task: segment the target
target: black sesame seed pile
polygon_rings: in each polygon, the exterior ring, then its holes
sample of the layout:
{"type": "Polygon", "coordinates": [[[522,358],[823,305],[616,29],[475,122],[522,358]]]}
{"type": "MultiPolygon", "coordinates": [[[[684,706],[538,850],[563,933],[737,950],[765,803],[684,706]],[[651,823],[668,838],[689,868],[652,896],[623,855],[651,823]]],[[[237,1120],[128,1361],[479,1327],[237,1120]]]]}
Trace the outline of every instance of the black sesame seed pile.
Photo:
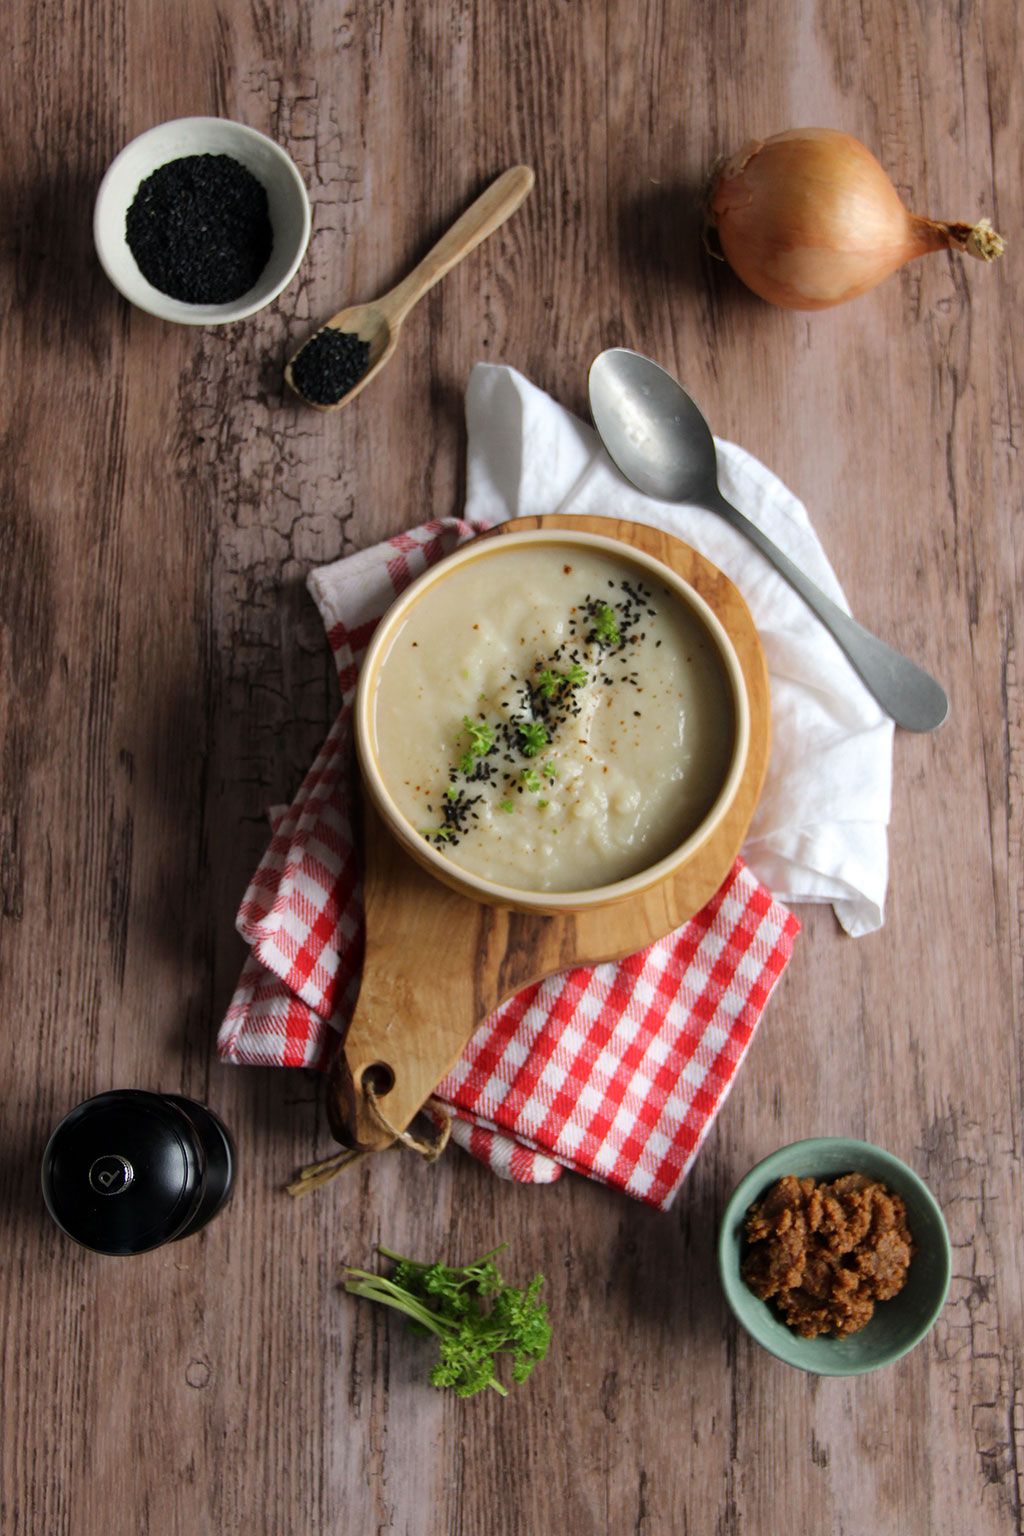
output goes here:
{"type": "Polygon", "coordinates": [[[143,276],[158,290],[179,301],[200,304],[221,304],[235,302],[254,286],[270,257],[274,241],[265,187],[248,169],[231,156],[206,154],[181,157],[160,167],[141,183],[126,216],[125,238],[143,276]]]}
{"type": "MultiPolygon", "coordinates": [[[[492,719],[480,710],[471,732],[468,725],[456,743],[460,761],[449,769],[447,788],[438,805],[428,804],[427,813],[439,817],[439,825],[422,829],[424,837],[442,849],[453,847],[479,823],[482,795],[476,786],[499,786],[503,797],[498,809],[512,813],[519,797],[525,796],[542,809],[548,804],[544,796],[558,782],[558,766],[547,757],[584,709],[586,684],[625,685],[642,692],[637,672],[628,666],[646,637],[645,621],[656,616],[649,591],[625,580],[608,585],[615,589],[609,598],[588,596],[572,611],[574,630],[545,660],[536,660],[527,676],[509,678],[517,696],[509,712],[492,719]]],[[[631,713],[638,719],[642,713],[638,708],[631,713]]]]}
{"type": "Polygon", "coordinates": [[[306,399],[317,404],[335,405],[356,385],[366,372],[370,344],[356,336],[327,326],[310,339],[293,360],[291,372],[295,387],[306,399]]]}
{"type": "Polygon", "coordinates": [[[584,637],[587,643],[601,642],[607,647],[609,655],[620,655],[627,647],[641,643],[646,639],[646,633],[642,626],[645,619],[655,617],[656,611],[651,605],[651,594],[644,588],[625,580],[615,583],[609,580],[609,587],[618,589],[622,596],[616,596],[613,610],[616,639],[608,640],[607,627],[602,621],[602,612],[611,606],[606,599],[587,597],[582,605],[589,624],[584,637]]]}

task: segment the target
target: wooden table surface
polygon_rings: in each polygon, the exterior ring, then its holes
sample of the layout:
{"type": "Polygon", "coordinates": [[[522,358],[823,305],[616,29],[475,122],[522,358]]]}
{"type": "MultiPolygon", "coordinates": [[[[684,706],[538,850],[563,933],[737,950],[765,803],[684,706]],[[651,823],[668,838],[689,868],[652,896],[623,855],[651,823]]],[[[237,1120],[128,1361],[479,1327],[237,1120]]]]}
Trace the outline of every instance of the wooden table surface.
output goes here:
{"type": "Polygon", "coordinates": [[[302,5],[65,3],[12,9],[2,75],[3,450],[0,456],[0,991],[5,1041],[0,1138],[3,1437],[0,1526],[6,1536],[323,1532],[484,1533],[1004,1533],[1021,1529],[1024,1423],[1021,1227],[1022,763],[1024,720],[1017,618],[1024,563],[1017,461],[1022,432],[1020,18],[1008,0],[977,4],[567,4],[468,0],[302,5]],[[683,378],[718,430],[767,462],[806,504],[858,617],[943,678],[953,713],[936,736],[896,734],[887,921],[873,937],[847,938],[828,908],[799,908],[804,931],[738,1080],[671,1212],[659,1213],[573,1175],[535,1190],[503,1183],[455,1149],[430,1168],[404,1152],[377,1156],[303,1202],[282,1192],[295,1167],[330,1150],[321,1083],[310,1074],[219,1065],[214,1036],[244,955],[232,916],[266,838],[266,807],[292,795],[337,709],[336,679],[304,581],[309,569],[430,517],[460,512],[465,480],[464,386],[476,360],[506,361],[581,414],[590,358],[612,343],[644,350],[683,378]],[[949,1302],[927,1340],[895,1367],[855,1380],[811,1379],[775,1362],[735,1327],[715,1278],[715,1232],[729,1189],[757,1159],[788,1140],[833,1132],[881,1142],[921,1172],[945,1210],[955,1253],[949,1302]],[[299,275],[271,308],[231,328],[173,327],[128,307],[102,275],[91,242],[91,207],[102,171],[126,141],[156,121],[215,113],[261,128],[291,150],[313,199],[313,238],[299,275]],[[810,123],[843,127],[876,151],[909,205],[940,218],[991,217],[1009,243],[997,267],[931,255],[853,303],[816,315],[788,314],[757,301],[703,251],[693,199],[710,164],[749,136],[810,123]],[[199,1235],[132,1260],[97,1257],[60,1235],[39,1199],[41,1149],[62,1115],[86,1096],[120,1085],[185,1093],[218,1109],[238,1139],[239,1173],[232,1207],[199,1235]],[[517,1278],[543,1270],[556,1334],[550,1356],[524,1389],[462,1401],[425,1384],[426,1350],[396,1319],[338,1289],[344,1263],[371,1264],[377,1240],[423,1255],[468,1255],[506,1240],[517,1278]],[[282,391],[283,361],[314,324],[395,281],[495,173],[520,160],[537,169],[529,203],[415,310],[389,370],[344,412],[321,417],[282,391]]]}

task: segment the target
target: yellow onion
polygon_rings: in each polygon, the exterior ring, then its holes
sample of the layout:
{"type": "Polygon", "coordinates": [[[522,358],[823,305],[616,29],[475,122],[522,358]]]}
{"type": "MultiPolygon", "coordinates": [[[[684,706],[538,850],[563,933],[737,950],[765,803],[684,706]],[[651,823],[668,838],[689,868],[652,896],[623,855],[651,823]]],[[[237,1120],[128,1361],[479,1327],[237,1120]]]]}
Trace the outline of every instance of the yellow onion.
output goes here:
{"type": "Polygon", "coordinates": [[[836,129],[787,130],[763,141],[751,140],[713,173],[707,199],[707,219],[717,232],[723,256],[742,281],[763,299],[786,308],[808,310],[827,308],[863,294],[914,257],[951,248],[988,262],[1002,253],[1003,243],[986,218],[975,224],[935,222],[907,211],[883,167],[863,144],[836,129]]]}

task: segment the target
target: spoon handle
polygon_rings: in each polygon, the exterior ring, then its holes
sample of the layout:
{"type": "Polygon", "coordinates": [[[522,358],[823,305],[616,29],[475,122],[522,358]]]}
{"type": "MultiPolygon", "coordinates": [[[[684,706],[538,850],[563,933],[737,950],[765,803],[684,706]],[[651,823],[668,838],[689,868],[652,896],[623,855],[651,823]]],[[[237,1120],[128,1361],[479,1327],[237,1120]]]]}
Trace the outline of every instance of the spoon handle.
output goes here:
{"type": "Polygon", "coordinates": [[[719,494],[710,507],[746,536],[785,577],[831,633],[871,693],[896,724],[909,731],[928,732],[943,724],[949,712],[949,699],[940,684],[924,670],[864,628],[831,600],[756,526],[719,494]]]}
{"type": "Polygon", "coordinates": [[[386,313],[393,328],[399,325],[416,302],[480,243],[500,227],[520,205],[532,189],[535,178],[532,167],[517,165],[504,172],[473,202],[410,273],[381,299],[379,307],[386,313]]]}

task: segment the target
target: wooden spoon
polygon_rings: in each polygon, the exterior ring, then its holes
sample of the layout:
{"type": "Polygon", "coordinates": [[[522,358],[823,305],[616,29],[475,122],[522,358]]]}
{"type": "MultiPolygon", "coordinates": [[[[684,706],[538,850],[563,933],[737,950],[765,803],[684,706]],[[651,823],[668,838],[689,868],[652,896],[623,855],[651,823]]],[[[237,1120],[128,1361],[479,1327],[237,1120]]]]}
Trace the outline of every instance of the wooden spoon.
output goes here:
{"type": "Polygon", "coordinates": [[[374,301],[340,310],[309,338],[286,366],[285,379],[290,388],[318,410],[335,410],[351,401],[381,369],[394,352],[404,318],[420,298],[513,213],[532,189],[535,178],[532,168],[519,164],[502,173],[453,225],[421,261],[398,285],[374,301]],[[365,371],[353,386],[330,404],[309,399],[294,381],[293,368],[299,356],[322,332],[330,329],[355,335],[370,347],[365,371]]]}

